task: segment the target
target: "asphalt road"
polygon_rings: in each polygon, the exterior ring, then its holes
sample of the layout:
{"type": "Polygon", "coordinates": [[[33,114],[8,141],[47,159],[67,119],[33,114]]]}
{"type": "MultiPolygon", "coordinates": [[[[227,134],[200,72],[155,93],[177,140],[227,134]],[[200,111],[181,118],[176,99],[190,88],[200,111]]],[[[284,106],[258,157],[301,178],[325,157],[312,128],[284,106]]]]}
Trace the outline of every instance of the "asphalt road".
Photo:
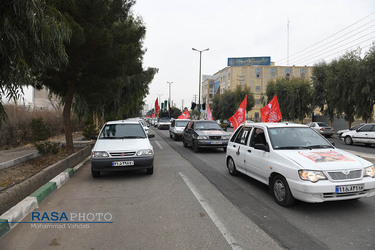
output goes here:
{"type": "MultiPolygon", "coordinates": [[[[156,131],[160,135],[165,136],[165,140],[178,152],[185,158],[191,161],[194,166],[211,182],[215,185],[218,190],[242,212],[282,246],[289,249],[375,249],[375,224],[372,218],[375,210],[375,197],[357,200],[316,204],[298,202],[294,207],[284,208],[277,205],[268,191],[268,187],[250,178],[243,175],[235,177],[229,175],[225,166],[225,155],[222,150],[203,150],[195,155],[190,148],[183,148],[182,143],[168,140],[168,131],[156,131]]],[[[359,145],[349,146],[335,138],[331,138],[330,141],[334,141],[338,148],[375,154],[375,148],[359,145]]]]}
{"type": "Polygon", "coordinates": [[[163,138],[158,135],[151,140],[155,151],[154,173],[151,177],[142,172],[120,173],[105,173],[98,179],[92,179],[89,163],[80,168],[73,178],[42,203],[35,213],[28,216],[0,240],[0,249],[158,249],[282,249],[275,241],[229,201],[190,163],[178,154],[167,142],[170,138],[163,138]],[[53,211],[59,215],[57,221],[51,221],[53,211]],[[72,214],[76,215],[74,222],[72,220],[72,214]],[[46,215],[50,220],[42,219],[46,215]],[[64,218],[64,213],[69,221],[64,218]],[[41,216],[36,217],[37,213],[41,216]]]}
{"type": "MultiPolygon", "coordinates": [[[[51,212],[85,214],[96,213],[111,214],[111,223],[95,224],[86,223],[88,218],[78,225],[85,228],[74,228],[66,222],[66,228],[42,228],[41,224],[19,224],[13,230],[0,240],[0,249],[184,249],[375,249],[375,224],[372,218],[375,210],[375,198],[350,201],[313,204],[298,202],[292,207],[286,208],[277,205],[268,191],[267,186],[243,175],[235,177],[229,175],[225,165],[225,154],[222,149],[214,150],[203,150],[196,154],[189,148],[183,147],[182,142],[170,139],[167,130],[150,129],[157,136],[151,140],[155,151],[155,171],[152,177],[140,172],[118,174],[106,173],[99,179],[91,178],[89,163],[81,168],[72,179],[44,202],[36,211],[42,214],[51,212]]],[[[350,146],[350,150],[361,150],[368,153],[374,152],[374,147],[350,146]]],[[[30,214],[22,222],[34,222],[30,214]]],[[[345,144],[335,141],[337,147],[347,147],[345,144]]]]}

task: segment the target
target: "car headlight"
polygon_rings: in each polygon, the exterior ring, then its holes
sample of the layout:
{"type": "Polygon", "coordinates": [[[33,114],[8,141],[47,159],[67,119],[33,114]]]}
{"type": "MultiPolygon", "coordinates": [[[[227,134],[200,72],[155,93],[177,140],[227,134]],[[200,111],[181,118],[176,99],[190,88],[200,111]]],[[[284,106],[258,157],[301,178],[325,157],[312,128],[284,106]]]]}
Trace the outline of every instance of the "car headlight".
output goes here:
{"type": "Polygon", "coordinates": [[[327,179],[323,172],[319,171],[309,170],[299,170],[299,175],[301,179],[307,181],[316,182],[320,180],[327,179]]]}
{"type": "Polygon", "coordinates": [[[149,156],[153,155],[153,150],[151,149],[143,149],[145,150],[141,150],[137,151],[136,155],[139,156],[149,156]]]}
{"type": "Polygon", "coordinates": [[[375,166],[373,166],[365,168],[365,171],[364,176],[370,177],[374,178],[375,176],[375,166]]]}
{"type": "Polygon", "coordinates": [[[208,137],[206,136],[197,136],[196,140],[197,139],[199,140],[208,139],[208,137]]]}
{"type": "Polygon", "coordinates": [[[231,138],[228,136],[222,136],[222,139],[226,139],[229,140],[231,138]]]}
{"type": "Polygon", "coordinates": [[[92,154],[92,158],[108,158],[109,156],[110,155],[106,152],[102,151],[93,151],[92,154]]]}

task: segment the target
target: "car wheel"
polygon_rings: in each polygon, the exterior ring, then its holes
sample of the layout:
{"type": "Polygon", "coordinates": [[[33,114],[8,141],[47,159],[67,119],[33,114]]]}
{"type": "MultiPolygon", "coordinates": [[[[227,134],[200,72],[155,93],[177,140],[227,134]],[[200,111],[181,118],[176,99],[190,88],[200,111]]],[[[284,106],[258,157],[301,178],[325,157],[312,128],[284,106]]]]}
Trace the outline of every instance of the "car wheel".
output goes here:
{"type": "Polygon", "coordinates": [[[100,171],[96,171],[92,169],[91,170],[92,176],[93,178],[97,178],[100,177],[100,171]]]}
{"type": "Polygon", "coordinates": [[[285,207],[290,206],[294,203],[295,200],[291,192],[287,182],[285,178],[284,177],[280,175],[276,175],[272,180],[272,190],[275,201],[280,205],[285,207]]]}
{"type": "Polygon", "coordinates": [[[170,133],[170,138],[173,138],[172,133],[170,133]]]}
{"type": "Polygon", "coordinates": [[[344,139],[345,144],[350,145],[354,144],[353,143],[353,141],[351,137],[350,136],[346,136],[344,139]]]}
{"type": "Polygon", "coordinates": [[[183,143],[183,146],[186,147],[189,145],[185,142],[184,138],[182,139],[183,143]]]}
{"type": "Polygon", "coordinates": [[[196,141],[193,141],[192,144],[192,148],[195,153],[199,152],[199,148],[196,141]]]}
{"type": "Polygon", "coordinates": [[[176,135],[177,134],[173,134],[173,140],[176,141],[177,140],[176,135]]]}
{"type": "Polygon", "coordinates": [[[146,169],[146,174],[148,175],[152,175],[154,170],[153,165],[152,168],[146,169]]]}
{"type": "Polygon", "coordinates": [[[227,151],[227,147],[225,147],[223,149],[225,153],[227,151]]]}
{"type": "Polygon", "coordinates": [[[230,156],[227,161],[227,166],[229,174],[233,176],[237,176],[238,175],[238,171],[236,169],[235,164],[232,158],[230,156]]]}

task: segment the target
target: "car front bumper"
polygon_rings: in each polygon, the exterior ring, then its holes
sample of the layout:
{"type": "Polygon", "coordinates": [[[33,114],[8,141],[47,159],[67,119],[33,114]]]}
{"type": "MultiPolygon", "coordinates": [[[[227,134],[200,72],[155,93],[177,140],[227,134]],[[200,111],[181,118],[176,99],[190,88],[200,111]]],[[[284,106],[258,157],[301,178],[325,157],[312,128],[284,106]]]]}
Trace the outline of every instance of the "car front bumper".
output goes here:
{"type": "Polygon", "coordinates": [[[332,182],[328,180],[324,180],[314,183],[307,181],[289,179],[287,180],[291,191],[294,198],[303,201],[312,203],[316,203],[329,201],[333,201],[355,199],[367,197],[375,196],[375,179],[367,177],[361,180],[341,182],[332,182]],[[350,186],[352,185],[363,185],[363,190],[354,192],[346,193],[336,193],[336,186],[350,186]]]}
{"type": "Polygon", "coordinates": [[[227,147],[228,143],[228,140],[200,140],[196,141],[198,142],[197,146],[201,148],[220,148],[227,147]]]}
{"type": "Polygon", "coordinates": [[[91,166],[92,170],[97,171],[129,171],[134,170],[149,169],[153,167],[154,156],[150,156],[146,157],[140,157],[118,158],[91,158],[91,166]],[[121,166],[113,166],[113,162],[122,162],[124,161],[128,162],[133,160],[134,164],[135,165],[121,166]]]}

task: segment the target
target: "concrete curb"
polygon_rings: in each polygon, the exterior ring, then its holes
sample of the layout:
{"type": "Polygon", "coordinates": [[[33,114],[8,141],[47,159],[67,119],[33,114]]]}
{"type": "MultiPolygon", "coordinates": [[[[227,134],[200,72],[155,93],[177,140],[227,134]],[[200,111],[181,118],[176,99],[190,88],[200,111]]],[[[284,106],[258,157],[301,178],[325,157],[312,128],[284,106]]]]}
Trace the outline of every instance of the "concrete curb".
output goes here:
{"type": "Polygon", "coordinates": [[[47,198],[63,185],[71,178],[72,178],[75,172],[87,162],[91,158],[89,156],[73,168],[69,168],[59,174],[27,197],[0,216],[0,239],[7,233],[12,229],[24,218],[29,214],[36,208],[47,198]]]}
{"type": "Polygon", "coordinates": [[[0,169],[4,169],[24,162],[35,158],[41,155],[38,153],[33,153],[11,160],[0,164],[0,169]]]}

